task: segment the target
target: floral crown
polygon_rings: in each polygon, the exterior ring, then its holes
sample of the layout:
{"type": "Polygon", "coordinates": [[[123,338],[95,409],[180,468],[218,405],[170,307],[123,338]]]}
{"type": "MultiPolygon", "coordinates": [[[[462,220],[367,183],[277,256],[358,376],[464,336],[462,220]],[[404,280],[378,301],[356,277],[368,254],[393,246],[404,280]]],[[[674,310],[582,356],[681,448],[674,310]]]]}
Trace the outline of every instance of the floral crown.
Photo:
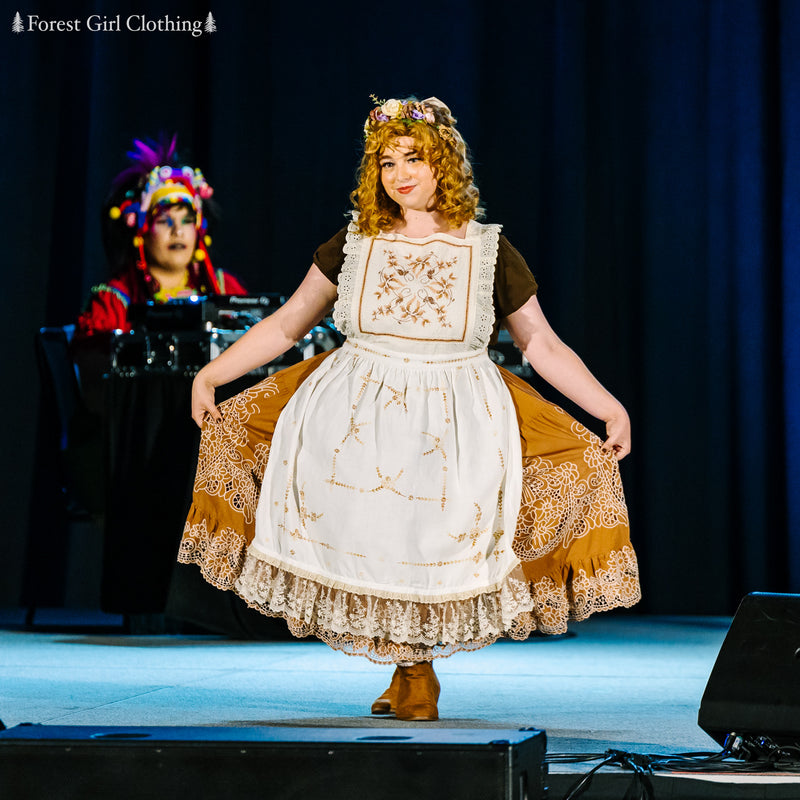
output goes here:
{"type": "Polygon", "coordinates": [[[425,123],[434,128],[442,139],[446,141],[451,141],[455,138],[454,130],[449,123],[454,121],[447,106],[436,98],[431,98],[421,101],[412,98],[404,100],[395,99],[381,100],[374,95],[370,96],[375,105],[364,124],[364,139],[368,138],[384,123],[397,120],[404,122],[408,126],[417,123],[425,123]]]}

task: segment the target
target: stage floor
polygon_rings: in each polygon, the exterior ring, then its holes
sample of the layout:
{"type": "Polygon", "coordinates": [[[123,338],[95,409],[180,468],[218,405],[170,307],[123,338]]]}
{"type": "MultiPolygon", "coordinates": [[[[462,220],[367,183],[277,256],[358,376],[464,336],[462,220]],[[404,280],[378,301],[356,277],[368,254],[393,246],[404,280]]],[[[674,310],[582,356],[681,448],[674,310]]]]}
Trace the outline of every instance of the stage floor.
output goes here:
{"type": "MultiPolygon", "coordinates": [[[[639,753],[669,754],[690,751],[719,751],[719,745],[696,724],[701,697],[731,619],[691,617],[644,617],[624,613],[601,615],[572,626],[572,633],[559,637],[535,637],[523,643],[504,641],[474,653],[461,654],[435,662],[442,686],[438,723],[409,723],[369,715],[370,702],[387,686],[393,668],[334,652],[314,640],[270,641],[236,641],[214,636],[135,636],[107,633],[0,630],[0,719],[9,728],[18,724],[128,726],[218,726],[375,727],[397,729],[409,726],[483,729],[540,728],[547,733],[547,753],[601,753],[610,748],[639,753]]],[[[551,765],[551,773],[585,773],[592,764],[551,765]]],[[[737,793],[712,795],[722,797],[768,796],[737,793]]],[[[773,796],[800,797],[800,784],[794,783],[797,793],[773,796]]],[[[607,796],[592,790],[585,798],[607,796]]],[[[657,797],[685,796],[663,793],[657,797]]]]}

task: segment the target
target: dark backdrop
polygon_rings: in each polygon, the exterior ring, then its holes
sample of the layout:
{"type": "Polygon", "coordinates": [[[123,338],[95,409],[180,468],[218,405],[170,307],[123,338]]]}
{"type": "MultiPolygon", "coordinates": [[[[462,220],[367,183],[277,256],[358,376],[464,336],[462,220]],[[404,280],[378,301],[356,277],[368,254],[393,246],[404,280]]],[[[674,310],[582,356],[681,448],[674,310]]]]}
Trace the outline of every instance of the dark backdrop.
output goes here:
{"type": "Polygon", "coordinates": [[[622,465],[645,592],[641,610],[664,613],[731,613],[745,591],[800,591],[800,333],[800,3],[795,0],[455,0],[423,4],[286,2],[196,4],[172,1],[15,3],[1,16],[0,87],[3,367],[3,524],[0,529],[0,606],[20,602],[25,553],[52,559],[45,532],[30,529],[35,479],[39,384],[33,340],[39,326],[73,321],[91,285],[106,276],[99,231],[99,207],[133,137],[178,131],[180,150],[207,174],[224,213],[214,240],[214,262],[237,273],[254,291],[290,291],[308,267],[314,248],[341,226],[357,158],[362,120],[370,108],[369,96],[436,95],[451,105],[474,152],[477,174],[489,215],[526,256],[541,286],[539,299],[555,328],[632,412],[635,451],[622,465]],[[186,32],[87,32],[86,16],[144,15],[148,20],[205,20],[210,10],[218,30],[195,37],[186,32]],[[81,22],[81,32],[12,31],[13,13],[81,22]]]}

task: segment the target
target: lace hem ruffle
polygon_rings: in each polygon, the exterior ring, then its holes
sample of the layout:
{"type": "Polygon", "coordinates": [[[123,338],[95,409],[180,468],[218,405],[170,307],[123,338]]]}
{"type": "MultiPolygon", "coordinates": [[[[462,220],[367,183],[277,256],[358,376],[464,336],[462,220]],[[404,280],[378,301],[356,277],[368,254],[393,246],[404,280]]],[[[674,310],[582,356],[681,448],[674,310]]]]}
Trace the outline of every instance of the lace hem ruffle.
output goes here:
{"type": "Polygon", "coordinates": [[[316,635],[328,642],[339,642],[337,649],[348,651],[363,650],[363,645],[351,646],[354,641],[374,643],[364,654],[373,659],[384,660],[373,650],[399,643],[414,651],[434,654],[443,649],[451,651],[464,645],[472,648],[478,641],[484,644],[511,633],[524,637],[530,629],[530,623],[525,621],[532,606],[529,589],[521,568],[517,567],[496,589],[477,596],[433,602],[422,602],[410,599],[388,598],[358,593],[339,586],[324,585],[313,578],[297,575],[254,556],[251,551],[246,557],[241,575],[235,585],[236,592],[252,606],[269,615],[278,615],[286,618],[296,636],[316,635]]]}
{"type": "Polygon", "coordinates": [[[212,533],[205,519],[194,524],[191,516],[186,523],[177,558],[179,563],[198,565],[205,580],[217,588],[223,590],[233,590],[235,583],[241,572],[245,559],[247,543],[246,538],[229,527],[219,527],[212,533]]]}
{"type": "Polygon", "coordinates": [[[566,632],[568,620],[583,621],[594,613],[622,607],[631,607],[641,599],[638,565],[633,547],[624,546],[619,550],[615,550],[587,565],[573,564],[569,566],[571,578],[567,580],[547,575],[531,582],[530,589],[535,605],[534,614],[537,629],[544,634],[561,634],[566,632]]]}
{"type": "Polygon", "coordinates": [[[378,663],[430,660],[484,647],[503,637],[526,639],[535,629],[546,634],[565,634],[569,620],[583,621],[594,613],[633,605],[641,599],[636,555],[629,545],[586,563],[569,565],[569,578],[546,575],[529,583],[515,570],[497,592],[468,599],[435,604],[372,597],[322,585],[310,579],[293,575],[247,554],[245,538],[226,527],[212,535],[205,521],[187,523],[178,558],[181,563],[198,564],[205,579],[219,589],[235,591],[252,607],[265,615],[284,618],[292,634],[298,637],[315,636],[333,648],[351,655],[360,655],[378,663]]]}

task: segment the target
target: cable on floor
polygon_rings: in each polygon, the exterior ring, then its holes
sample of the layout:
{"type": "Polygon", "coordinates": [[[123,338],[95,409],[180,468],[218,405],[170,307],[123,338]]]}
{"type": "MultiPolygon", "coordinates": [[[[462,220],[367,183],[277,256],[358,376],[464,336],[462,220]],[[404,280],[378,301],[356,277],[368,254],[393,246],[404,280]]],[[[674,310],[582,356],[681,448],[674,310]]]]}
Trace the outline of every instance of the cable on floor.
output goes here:
{"type": "Polygon", "coordinates": [[[593,761],[600,761],[590,771],[579,777],[561,800],[574,800],[588,790],[596,773],[607,766],[621,767],[634,773],[623,800],[655,800],[654,788],[650,778],[656,771],[692,773],[748,773],[769,772],[800,773],[800,743],[781,744],[766,736],[756,736],[731,733],[726,739],[723,749],[719,752],[700,752],[663,755],[655,754],[640,754],[611,749],[602,754],[577,753],[549,754],[545,755],[545,764],[581,763],[593,761]]]}

